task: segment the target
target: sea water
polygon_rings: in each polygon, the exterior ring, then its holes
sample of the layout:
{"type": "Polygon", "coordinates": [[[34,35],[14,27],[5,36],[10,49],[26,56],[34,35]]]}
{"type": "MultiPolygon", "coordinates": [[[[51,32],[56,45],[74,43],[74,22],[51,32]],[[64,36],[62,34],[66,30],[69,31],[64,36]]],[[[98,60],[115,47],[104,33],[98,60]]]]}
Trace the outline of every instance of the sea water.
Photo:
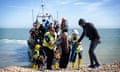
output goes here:
{"type": "MultiPolygon", "coordinates": [[[[27,51],[28,53],[28,48],[27,41],[29,38],[29,29],[9,28],[0,28],[0,68],[6,67],[9,66],[21,66],[28,67],[32,64],[31,63],[29,60],[28,55],[27,51]]],[[[95,51],[96,55],[98,59],[101,64],[106,63],[111,63],[115,62],[120,61],[120,29],[98,29],[98,31],[100,35],[101,40],[101,44],[98,45],[95,51]]],[[[82,41],[83,51],[83,55],[82,53],[83,59],[83,64],[82,62],[83,66],[85,64],[89,64],[89,57],[88,53],[89,45],[90,41],[85,37],[82,41]]],[[[69,33],[71,36],[71,33],[73,29],[69,29],[69,33]]],[[[80,33],[79,35],[81,35],[82,31],[81,29],[78,29],[80,33]]]]}

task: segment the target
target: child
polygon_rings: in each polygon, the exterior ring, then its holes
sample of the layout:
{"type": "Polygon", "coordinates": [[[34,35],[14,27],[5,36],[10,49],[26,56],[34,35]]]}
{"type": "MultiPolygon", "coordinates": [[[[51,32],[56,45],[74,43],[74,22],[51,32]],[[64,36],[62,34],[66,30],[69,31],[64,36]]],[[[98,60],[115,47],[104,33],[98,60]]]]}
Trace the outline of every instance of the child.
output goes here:
{"type": "Polygon", "coordinates": [[[77,30],[73,30],[72,39],[71,37],[72,47],[72,51],[70,60],[72,63],[72,67],[74,70],[76,57],[78,54],[78,70],[81,66],[79,65],[81,65],[82,57],[82,47],[80,42],[78,45],[77,40],[78,42],[78,36],[79,32],[77,30]]]}
{"type": "Polygon", "coordinates": [[[59,69],[59,65],[60,57],[60,51],[57,47],[54,53],[54,69],[59,69]]]}
{"type": "Polygon", "coordinates": [[[33,52],[33,56],[32,54],[33,60],[33,69],[38,70],[40,66],[43,66],[44,64],[45,57],[45,53],[41,46],[38,44],[36,44],[34,49],[33,52]]]}

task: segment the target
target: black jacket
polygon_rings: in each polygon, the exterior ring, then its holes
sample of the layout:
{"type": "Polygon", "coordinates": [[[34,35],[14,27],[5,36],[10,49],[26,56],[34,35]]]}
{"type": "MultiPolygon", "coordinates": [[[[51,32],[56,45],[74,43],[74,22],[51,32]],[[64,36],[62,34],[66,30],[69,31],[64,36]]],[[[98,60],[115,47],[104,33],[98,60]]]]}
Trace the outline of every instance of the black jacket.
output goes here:
{"type": "Polygon", "coordinates": [[[81,36],[78,41],[79,42],[85,37],[83,36],[87,36],[89,39],[90,40],[99,40],[100,37],[96,29],[93,25],[94,24],[88,23],[87,22],[83,28],[83,32],[81,36]]]}

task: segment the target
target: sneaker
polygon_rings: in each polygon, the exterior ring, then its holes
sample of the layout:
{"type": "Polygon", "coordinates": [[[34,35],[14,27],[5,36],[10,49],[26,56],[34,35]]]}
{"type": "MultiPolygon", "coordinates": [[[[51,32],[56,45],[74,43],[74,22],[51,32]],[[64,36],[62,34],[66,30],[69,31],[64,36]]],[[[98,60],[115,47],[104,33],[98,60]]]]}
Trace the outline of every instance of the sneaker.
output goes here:
{"type": "Polygon", "coordinates": [[[96,64],[94,65],[96,68],[100,67],[100,64],[96,64]]]}
{"type": "Polygon", "coordinates": [[[95,68],[95,66],[94,65],[90,65],[87,67],[91,68],[95,68]]]}

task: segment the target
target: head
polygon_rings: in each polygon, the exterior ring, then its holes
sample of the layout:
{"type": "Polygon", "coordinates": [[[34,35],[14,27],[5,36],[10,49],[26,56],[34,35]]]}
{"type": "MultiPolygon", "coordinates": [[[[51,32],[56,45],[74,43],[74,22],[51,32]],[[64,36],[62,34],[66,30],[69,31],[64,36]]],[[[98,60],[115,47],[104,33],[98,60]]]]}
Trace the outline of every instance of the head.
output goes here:
{"type": "Polygon", "coordinates": [[[37,28],[37,24],[35,22],[33,25],[34,28],[37,28]]]}
{"type": "Polygon", "coordinates": [[[41,46],[38,44],[36,46],[35,44],[35,49],[40,49],[41,46]]]}
{"type": "Polygon", "coordinates": [[[48,27],[48,29],[54,28],[54,24],[51,22],[48,27]]]}
{"type": "Polygon", "coordinates": [[[78,30],[76,29],[74,29],[72,35],[75,37],[77,37],[79,34],[78,30]]]}
{"type": "Polygon", "coordinates": [[[37,20],[33,23],[33,27],[35,27],[36,28],[39,23],[38,19],[35,19],[37,20]]]}
{"type": "Polygon", "coordinates": [[[69,35],[67,34],[69,33],[65,32],[62,34],[62,38],[65,39],[67,39],[69,35]]]}
{"type": "Polygon", "coordinates": [[[40,27],[44,27],[44,26],[41,22],[40,27]]]}
{"type": "Polygon", "coordinates": [[[81,27],[85,26],[85,20],[81,18],[80,17],[79,24],[81,27]]]}
{"type": "Polygon", "coordinates": [[[55,35],[55,30],[56,29],[53,28],[49,29],[50,34],[55,35]]]}
{"type": "Polygon", "coordinates": [[[68,24],[66,19],[64,18],[62,18],[61,25],[61,30],[67,29],[68,28],[68,24]]]}
{"type": "Polygon", "coordinates": [[[58,21],[56,20],[54,20],[54,25],[58,23],[58,21]]]}

